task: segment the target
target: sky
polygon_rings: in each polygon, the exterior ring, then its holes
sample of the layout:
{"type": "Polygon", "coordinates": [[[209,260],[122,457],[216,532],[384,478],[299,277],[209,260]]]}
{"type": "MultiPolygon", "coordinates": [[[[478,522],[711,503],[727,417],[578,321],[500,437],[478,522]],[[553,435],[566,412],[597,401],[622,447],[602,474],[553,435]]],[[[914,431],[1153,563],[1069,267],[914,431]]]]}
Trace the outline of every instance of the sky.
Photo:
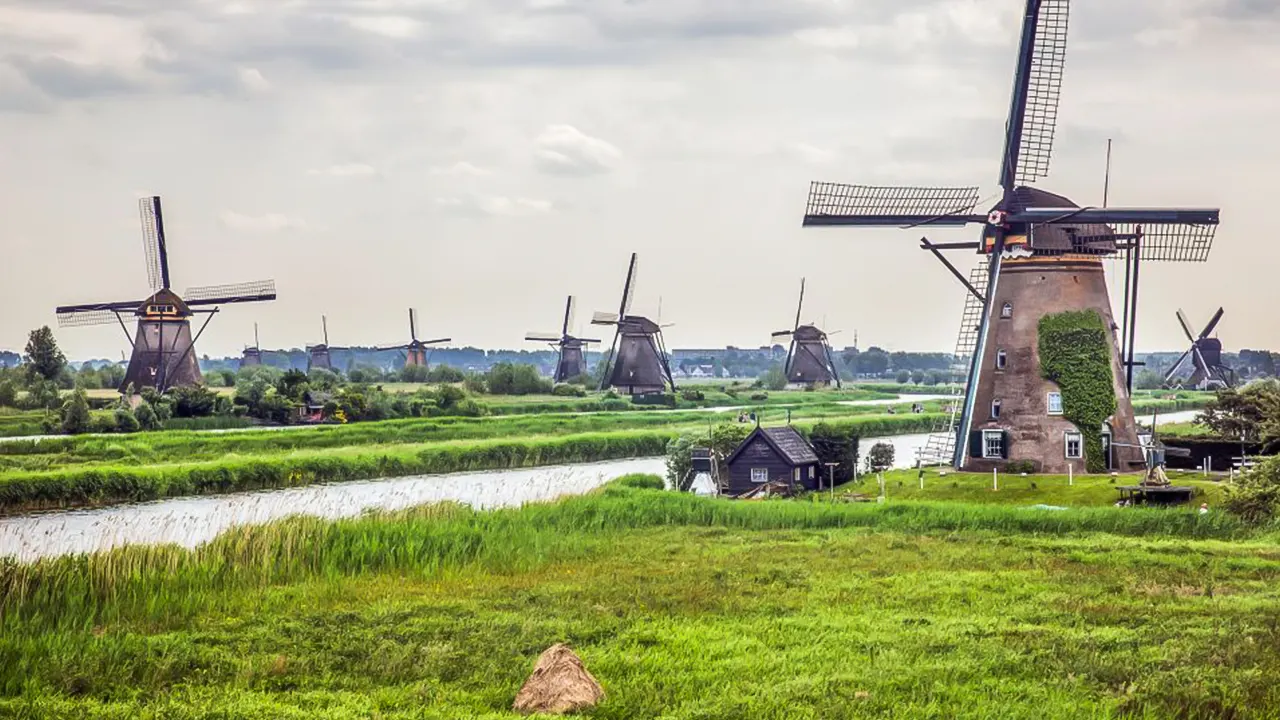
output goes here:
{"type": "MultiPolygon", "coordinates": [[[[452,337],[457,345],[539,349],[523,333],[558,328],[567,294],[578,296],[577,331],[603,337],[611,329],[587,326],[592,310],[616,310],[630,252],[641,254],[635,312],[662,316],[668,347],[758,346],[793,321],[800,277],[808,278],[804,317],[836,333],[832,344],[945,352],[953,348],[965,290],[917,244],[918,231],[800,227],[811,180],[877,184],[979,184],[986,199],[995,191],[1022,2],[1013,0],[0,0],[0,237],[5,271],[0,288],[0,348],[20,348],[32,327],[53,325],[58,304],[141,298],[147,288],[135,199],[162,195],[174,288],[275,278],[277,302],[225,307],[200,339],[201,354],[237,354],[260,324],[263,347],[297,347],[320,341],[322,313],[334,344],[388,344],[407,340],[406,307],[418,307],[422,335],[452,337]]],[[[1113,139],[1112,205],[1222,207],[1223,224],[1208,263],[1144,265],[1138,350],[1183,349],[1175,308],[1202,325],[1220,304],[1228,309],[1217,333],[1227,348],[1280,348],[1278,248],[1266,231],[1280,149],[1273,127],[1280,112],[1280,2],[1259,0],[1074,0],[1053,169],[1040,186],[1087,204],[1101,204],[1107,138],[1113,139]]],[[[118,326],[56,329],[70,358],[113,357],[128,345],[118,326]]],[[[971,229],[930,231],[934,241],[973,240],[971,229]]],[[[953,259],[967,269],[977,257],[960,253],[953,259]]]]}

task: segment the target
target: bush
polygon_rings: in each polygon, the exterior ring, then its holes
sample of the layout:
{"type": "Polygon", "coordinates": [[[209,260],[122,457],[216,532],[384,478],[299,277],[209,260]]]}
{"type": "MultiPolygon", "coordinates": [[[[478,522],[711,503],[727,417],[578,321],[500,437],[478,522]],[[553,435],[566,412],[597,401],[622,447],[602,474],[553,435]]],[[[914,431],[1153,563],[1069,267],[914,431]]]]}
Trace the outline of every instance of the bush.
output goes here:
{"type": "Polygon", "coordinates": [[[431,383],[456,383],[463,382],[465,378],[465,374],[460,370],[451,366],[445,365],[437,365],[429,370],[427,377],[427,381],[431,383]]]}
{"type": "Polygon", "coordinates": [[[64,403],[61,413],[61,431],[67,434],[77,434],[89,431],[91,419],[87,396],[83,390],[77,388],[64,403]]]}
{"type": "Polygon", "coordinates": [[[782,365],[776,363],[759,376],[758,381],[761,387],[767,390],[781,390],[785,388],[787,384],[787,379],[782,365]]]}
{"type": "Polygon", "coordinates": [[[766,401],[769,397],[767,393],[755,393],[749,396],[749,398],[752,401],[759,402],[766,401]]]}
{"type": "Polygon", "coordinates": [[[683,400],[693,402],[705,401],[705,395],[701,390],[693,389],[684,389],[680,391],[680,395],[683,400]]]}
{"type": "Polygon", "coordinates": [[[17,390],[14,382],[10,380],[5,380],[0,383],[0,407],[17,407],[17,390]]]}
{"type": "Polygon", "coordinates": [[[193,417],[205,417],[213,415],[217,404],[218,394],[204,386],[180,386],[169,390],[165,396],[172,408],[172,416],[184,418],[193,417]]]}
{"type": "Polygon", "coordinates": [[[661,477],[651,474],[646,474],[636,473],[622,476],[614,480],[613,484],[617,486],[638,489],[661,490],[666,488],[661,477]]]}
{"type": "Polygon", "coordinates": [[[1264,460],[1252,469],[1240,475],[1235,484],[1228,488],[1226,498],[1223,504],[1228,511],[1236,515],[1248,524],[1264,524],[1273,521],[1280,510],[1280,456],[1274,456],[1264,460]]]}
{"type": "Polygon", "coordinates": [[[1035,474],[1040,472],[1041,466],[1037,461],[1025,459],[1023,460],[1014,460],[1005,464],[1004,471],[1011,474],[1035,474]]]}
{"type": "Polygon", "coordinates": [[[555,385],[552,389],[552,394],[557,396],[574,397],[586,397],[586,389],[580,385],[568,384],[562,383],[555,385]]]}
{"type": "Polygon", "coordinates": [[[115,432],[117,427],[114,415],[114,413],[103,413],[99,414],[92,414],[88,431],[92,433],[105,434],[115,432]]]}
{"type": "Polygon", "coordinates": [[[501,395],[550,394],[553,388],[551,381],[542,377],[534,366],[525,364],[516,364],[508,362],[501,362],[494,365],[485,373],[484,380],[490,394],[501,395]]]}
{"type": "Polygon", "coordinates": [[[137,421],[139,425],[140,429],[148,431],[157,430],[161,428],[161,421],[153,406],[149,402],[143,401],[137,407],[134,412],[137,421]]]}
{"type": "Polygon", "coordinates": [[[463,384],[467,391],[474,394],[483,394],[487,392],[488,388],[484,376],[477,373],[469,373],[464,377],[463,384]]]}
{"type": "Polygon", "coordinates": [[[881,472],[892,468],[895,460],[895,449],[892,444],[884,442],[878,442],[871,447],[867,455],[867,467],[869,472],[881,472]]]}
{"type": "Polygon", "coordinates": [[[126,407],[120,407],[115,410],[114,415],[115,431],[123,433],[130,433],[137,432],[140,428],[140,424],[134,413],[126,407]]]}

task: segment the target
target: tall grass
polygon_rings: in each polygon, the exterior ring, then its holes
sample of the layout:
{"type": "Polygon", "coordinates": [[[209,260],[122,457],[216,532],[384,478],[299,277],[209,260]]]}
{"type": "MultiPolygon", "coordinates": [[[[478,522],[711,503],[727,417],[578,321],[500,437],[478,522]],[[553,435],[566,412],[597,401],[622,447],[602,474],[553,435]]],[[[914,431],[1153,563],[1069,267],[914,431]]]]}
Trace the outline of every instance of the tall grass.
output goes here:
{"type": "Polygon", "coordinates": [[[749,502],[707,499],[646,488],[656,484],[652,477],[621,478],[595,494],[510,510],[474,511],[455,505],[434,505],[401,512],[336,521],[296,518],[268,525],[239,527],[192,551],[169,546],[133,547],[93,555],[65,557],[26,564],[0,562],[0,627],[7,629],[29,622],[52,626],[90,626],[137,614],[158,620],[186,615],[207,607],[214,591],[388,571],[429,573],[476,564],[503,570],[520,570],[581,554],[634,530],[661,527],[715,527],[761,530],[832,529],[858,527],[914,533],[988,532],[1002,535],[1104,533],[1133,536],[1233,539],[1249,532],[1229,515],[1153,509],[1090,509],[1050,512],[1023,508],[936,503],[878,504],[837,504],[797,501],[749,502]]]}

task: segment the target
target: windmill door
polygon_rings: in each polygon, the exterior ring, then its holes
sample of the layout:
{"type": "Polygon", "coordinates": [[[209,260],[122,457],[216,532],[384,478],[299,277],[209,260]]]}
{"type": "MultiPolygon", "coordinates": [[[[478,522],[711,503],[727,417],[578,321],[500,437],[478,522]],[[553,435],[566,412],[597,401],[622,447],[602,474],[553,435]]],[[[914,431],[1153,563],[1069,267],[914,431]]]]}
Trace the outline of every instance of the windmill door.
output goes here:
{"type": "Polygon", "coordinates": [[[1106,471],[1111,471],[1113,467],[1112,435],[1109,429],[1104,429],[1101,435],[1102,452],[1105,462],[1106,471]]]}

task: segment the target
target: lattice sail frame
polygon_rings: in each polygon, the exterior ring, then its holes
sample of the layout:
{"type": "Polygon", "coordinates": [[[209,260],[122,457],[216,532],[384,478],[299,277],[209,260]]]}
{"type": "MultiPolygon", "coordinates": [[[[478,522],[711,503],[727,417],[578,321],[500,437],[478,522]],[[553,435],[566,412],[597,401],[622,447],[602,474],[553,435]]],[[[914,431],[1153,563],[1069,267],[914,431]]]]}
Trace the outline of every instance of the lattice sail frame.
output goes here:
{"type": "Polygon", "coordinates": [[[110,310],[83,310],[59,313],[57,315],[59,327],[80,327],[111,324],[119,323],[119,318],[116,311],[110,310]]]}
{"type": "MultiPolygon", "coordinates": [[[[1097,235],[1083,238],[1085,246],[1090,243],[1102,244],[1112,240],[1131,244],[1136,237],[1140,261],[1173,262],[1207,262],[1218,229],[1218,225],[1200,225],[1185,223],[1152,223],[1148,224],[1118,223],[1105,226],[1110,231],[1106,236],[1097,235]]],[[[1035,247],[1034,234],[1038,228],[1052,229],[1074,227],[1068,223],[1058,224],[1042,224],[1032,228],[1032,245],[1037,255],[1102,257],[1115,255],[1122,251],[1113,245],[1093,248],[1085,247],[1076,247],[1070,250],[1048,250],[1035,247]]]]}
{"type": "Polygon", "coordinates": [[[267,296],[274,296],[276,292],[274,280],[263,280],[241,283],[195,287],[187,289],[182,298],[189,304],[203,304],[213,301],[224,303],[245,302],[261,299],[267,296]]]}
{"type": "Polygon", "coordinates": [[[144,258],[149,286],[153,292],[162,288],[164,284],[164,275],[160,247],[160,221],[156,213],[156,206],[159,202],[159,197],[145,197],[139,199],[138,203],[143,242],[144,258]]]}
{"type": "MultiPolygon", "coordinates": [[[[978,186],[959,187],[925,186],[886,186],[856,185],[816,181],[811,183],[806,209],[806,218],[828,217],[832,216],[845,217],[858,216],[870,218],[893,216],[935,218],[941,221],[953,216],[970,215],[980,199],[978,186]]],[[[960,223],[969,221],[966,216],[960,223]]]]}
{"type": "Polygon", "coordinates": [[[1017,167],[1015,177],[1018,184],[1031,183],[1047,175],[1049,171],[1064,72],[1069,20],[1069,0],[1041,0],[1037,19],[1035,44],[1033,50],[1017,167]]]}

